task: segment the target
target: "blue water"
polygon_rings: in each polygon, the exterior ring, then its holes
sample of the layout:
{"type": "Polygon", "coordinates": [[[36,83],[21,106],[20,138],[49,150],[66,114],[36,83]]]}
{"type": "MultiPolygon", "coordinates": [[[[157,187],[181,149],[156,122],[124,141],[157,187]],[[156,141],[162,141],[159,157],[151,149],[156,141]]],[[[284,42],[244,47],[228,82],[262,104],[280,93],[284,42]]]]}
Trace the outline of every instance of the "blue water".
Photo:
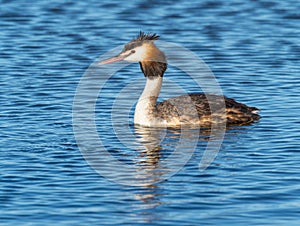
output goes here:
{"type": "MultiPolygon", "coordinates": [[[[63,1],[59,0],[30,2],[23,0],[2,0],[0,11],[0,137],[0,225],[219,225],[300,225],[300,117],[300,40],[300,2],[296,0],[280,1],[271,0],[249,1],[240,0],[191,2],[187,1],[63,1]],[[152,185],[129,186],[112,181],[97,172],[86,160],[75,140],[72,121],[73,100],[80,80],[92,63],[101,55],[133,38],[140,30],[159,33],[164,41],[176,43],[196,53],[213,71],[225,95],[260,109],[261,120],[257,123],[247,126],[231,128],[227,130],[221,147],[215,159],[205,171],[199,171],[199,163],[207,142],[207,133],[201,131],[195,150],[186,165],[173,176],[152,185]]],[[[159,181],[164,172],[153,173],[153,168],[169,156],[178,144],[180,132],[175,130],[150,132],[156,136],[165,138],[160,145],[143,140],[144,131],[140,132],[132,125],[132,114],[124,125],[118,125],[118,129],[126,128],[137,135],[132,138],[117,137],[111,127],[110,113],[113,98],[137,75],[143,78],[139,71],[139,67],[136,63],[125,68],[113,77],[102,92],[106,101],[96,104],[97,128],[104,145],[119,161],[144,167],[154,182],[159,181]],[[143,146],[160,148],[149,154],[143,146]]],[[[180,79],[180,72],[171,67],[165,76],[172,82],[172,73],[185,89],[193,91],[194,87],[188,79],[180,79]]],[[[122,97],[131,102],[136,101],[135,95],[128,94],[122,97]]],[[[167,86],[165,90],[166,95],[179,94],[167,86]]],[[[116,117],[123,116],[120,109],[116,117]]]]}

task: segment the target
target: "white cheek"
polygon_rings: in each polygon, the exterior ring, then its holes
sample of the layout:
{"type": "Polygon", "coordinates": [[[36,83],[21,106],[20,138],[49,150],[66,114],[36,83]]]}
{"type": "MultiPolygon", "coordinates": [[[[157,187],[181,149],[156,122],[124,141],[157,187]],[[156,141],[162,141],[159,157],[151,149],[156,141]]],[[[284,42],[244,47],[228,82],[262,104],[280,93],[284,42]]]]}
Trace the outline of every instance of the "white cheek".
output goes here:
{"type": "Polygon", "coordinates": [[[142,47],[138,47],[134,49],[135,51],[135,53],[131,54],[123,60],[125,60],[131,62],[137,62],[142,61],[145,57],[144,58],[145,54],[145,49],[142,47]]]}

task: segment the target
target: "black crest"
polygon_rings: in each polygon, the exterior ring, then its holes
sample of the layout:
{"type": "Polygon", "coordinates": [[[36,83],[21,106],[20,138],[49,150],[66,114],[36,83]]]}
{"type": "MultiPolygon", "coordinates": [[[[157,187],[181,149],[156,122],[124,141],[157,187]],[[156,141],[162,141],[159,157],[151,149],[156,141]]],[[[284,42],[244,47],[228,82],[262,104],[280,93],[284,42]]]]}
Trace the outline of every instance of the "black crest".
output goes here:
{"type": "Polygon", "coordinates": [[[133,39],[132,42],[135,41],[148,41],[157,40],[159,39],[159,35],[155,34],[157,33],[151,34],[149,33],[147,34],[141,31],[140,30],[139,36],[138,34],[137,38],[133,39]]]}
{"type": "Polygon", "coordinates": [[[141,46],[144,42],[148,41],[152,41],[160,39],[158,38],[160,37],[156,34],[155,33],[153,34],[148,33],[148,34],[145,33],[140,31],[139,35],[135,38],[131,40],[128,44],[125,45],[123,51],[127,51],[134,48],[138,46],[141,46]]]}

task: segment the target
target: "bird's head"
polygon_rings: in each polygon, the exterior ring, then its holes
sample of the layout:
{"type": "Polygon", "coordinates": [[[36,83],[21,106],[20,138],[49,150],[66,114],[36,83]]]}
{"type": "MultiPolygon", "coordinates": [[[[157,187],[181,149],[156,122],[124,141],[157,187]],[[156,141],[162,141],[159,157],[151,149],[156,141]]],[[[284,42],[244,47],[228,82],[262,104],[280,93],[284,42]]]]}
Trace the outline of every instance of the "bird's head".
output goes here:
{"type": "Polygon", "coordinates": [[[142,70],[145,76],[150,78],[158,76],[162,77],[167,67],[166,58],[163,52],[158,49],[154,43],[159,37],[158,35],[154,34],[147,34],[140,32],[138,36],[125,45],[122,51],[117,55],[108,59],[102,61],[97,64],[103,65],[104,64],[108,64],[121,61],[135,62],[139,62],[142,70]]]}

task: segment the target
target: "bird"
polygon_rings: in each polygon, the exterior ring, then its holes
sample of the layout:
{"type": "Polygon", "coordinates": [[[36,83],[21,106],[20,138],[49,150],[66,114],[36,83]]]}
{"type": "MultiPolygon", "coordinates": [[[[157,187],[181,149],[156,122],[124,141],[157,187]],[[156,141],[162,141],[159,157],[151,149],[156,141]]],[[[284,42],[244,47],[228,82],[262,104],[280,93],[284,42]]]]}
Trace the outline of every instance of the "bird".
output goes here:
{"type": "Polygon", "coordinates": [[[121,61],[134,62],[139,63],[142,72],[146,78],[146,83],[143,91],[136,105],[134,115],[134,124],[147,127],[179,127],[183,125],[189,126],[211,127],[213,123],[218,124],[225,124],[227,126],[237,126],[248,125],[259,120],[259,110],[255,107],[250,107],[233,99],[222,95],[200,93],[190,93],[170,98],[159,103],[157,101],[162,86],[164,74],[167,68],[167,58],[164,53],[153,43],[160,38],[156,33],[148,33],[140,32],[137,37],[125,44],[122,51],[117,55],[99,62],[98,65],[103,65],[121,61]],[[215,109],[212,110],[210,104],[212,100],[215,109]]]}

